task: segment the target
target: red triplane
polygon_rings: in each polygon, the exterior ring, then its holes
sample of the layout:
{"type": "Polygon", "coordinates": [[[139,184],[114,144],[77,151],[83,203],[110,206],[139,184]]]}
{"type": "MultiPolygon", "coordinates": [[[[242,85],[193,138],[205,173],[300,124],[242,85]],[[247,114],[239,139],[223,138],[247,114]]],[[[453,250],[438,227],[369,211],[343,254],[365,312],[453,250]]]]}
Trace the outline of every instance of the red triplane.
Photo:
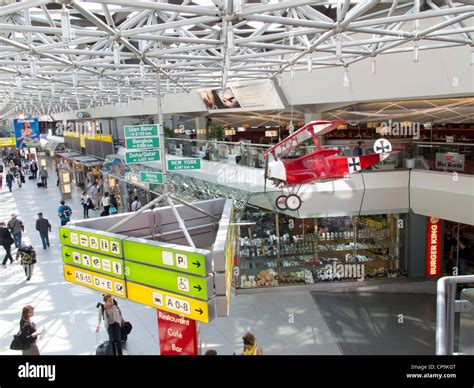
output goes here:
{"type": "Polygon", "coordinates": [[[378,140],[374,146],[375,153],[357,156],[339,156],[343,150],[325,149],[321,147],[317,138],[332,131],[345,122],[341,121],[312,121],[266,151],[264,156],[266,161],[264,178],[266,192],[266,179],[270,180],[282,190],[282,194],[276,199],[275,204],[278,209],[296,211],[301,207],[302,202],[298,194],[301,185],[317,181],[339,179],[351,174],[368,168],[387,158],[393,152],[389,141],[382,138],[378,140]],[[292,159],[288,158],[293,150],[300,144],[312,138],[317,150],[308,154],[292,159]],[[283,193],[284,188],[288,190],[288,194],[283,193]]]}

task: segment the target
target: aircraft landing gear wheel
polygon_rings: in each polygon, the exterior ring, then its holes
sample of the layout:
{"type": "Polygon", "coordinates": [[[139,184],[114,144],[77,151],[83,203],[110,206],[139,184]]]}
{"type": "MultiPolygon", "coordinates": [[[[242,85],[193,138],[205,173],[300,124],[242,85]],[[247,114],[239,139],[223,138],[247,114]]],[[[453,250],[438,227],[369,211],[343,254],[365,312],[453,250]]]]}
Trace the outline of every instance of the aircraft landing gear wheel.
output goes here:
{"type": "Polygon", "coordinates": [[[287,209],[286,200],[287,196],[283,195],[279,195],[281,196],[278,196],[275,202],[275,204],[278,209],[283,211],[287,209]]]}
{"type": "Polygon", "coordinates": [[[285,203],[287,208],[288,209],[292,211],[296,211],[301,207],[302,203],[300,197],[294,194],[290,194],[286,199],[285,203]]]}

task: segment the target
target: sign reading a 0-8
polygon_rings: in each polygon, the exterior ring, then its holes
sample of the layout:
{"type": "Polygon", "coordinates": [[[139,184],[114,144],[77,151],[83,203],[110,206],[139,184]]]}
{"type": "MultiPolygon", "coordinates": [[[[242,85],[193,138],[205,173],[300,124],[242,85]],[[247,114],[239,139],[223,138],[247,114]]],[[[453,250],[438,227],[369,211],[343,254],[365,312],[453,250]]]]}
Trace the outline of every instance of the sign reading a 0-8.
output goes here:
{"type": "Polygon", "coordinates": [[[106,234],[96,234],[87,232],[80,228],[75,229],[66,227],[60,227],[60,237],[61,243],[65,245],[103,254],[123,258],[122,242],[119,238],[111,237],[106,234]]]}

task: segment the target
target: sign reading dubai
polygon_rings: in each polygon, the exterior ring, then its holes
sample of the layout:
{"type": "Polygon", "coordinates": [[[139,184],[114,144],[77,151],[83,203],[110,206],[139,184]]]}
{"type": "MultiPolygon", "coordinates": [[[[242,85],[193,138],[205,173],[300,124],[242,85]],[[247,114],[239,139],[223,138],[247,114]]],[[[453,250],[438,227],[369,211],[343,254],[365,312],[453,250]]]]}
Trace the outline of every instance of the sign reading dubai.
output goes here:
{"type": "Polygon", "coordinates": [[[158,136],[158,127],[160,127],[156,124],[152,124],[150,125],[140,125],[124,126],[124,135],[126,138],[147,137],[154,137],[158,136]]]}
{"type": "Polygon", "coordinates": [[[441,237],[443,221],[438,218],[434,217],[430,217],[428,220],[427,253],[427,277],[437,277],[441,276],[440,266],[441,256],[441,237]]]}
{"type": "Polygon", "coordinates": [[[185,170],[200,169],[201,167],[201,160],[199,159],[182,159],[180,160],[168,160],[168,170],[172,171],[185,170]]]}
{"type": "Polygon", "coordinates": [[[152,150],[148,151],[127,151],[126,154],[126,163],[129,164],[136,163],[140,163],[154,161],[159,161],[160,159],[160,151],[156,150],[152,150]]]}

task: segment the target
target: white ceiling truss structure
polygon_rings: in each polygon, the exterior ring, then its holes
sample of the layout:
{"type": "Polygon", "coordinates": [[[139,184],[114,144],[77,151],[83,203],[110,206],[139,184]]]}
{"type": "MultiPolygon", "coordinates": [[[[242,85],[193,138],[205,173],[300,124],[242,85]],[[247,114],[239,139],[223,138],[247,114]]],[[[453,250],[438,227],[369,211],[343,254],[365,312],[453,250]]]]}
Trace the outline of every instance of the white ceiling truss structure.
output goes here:
{"type": "Polygon", "coordinates": [[[414,62],[418,61],[420,51],[467,45],[474,47],[473,6],[472,1],[440,0],[381,1],[373,0],[353,1],[349,0],[323,1],[292,0],[288,1],[202,0],[155,1],[99,0],[86,1],[68,0],[32,0],[20,2],[0,1],[0,25],[0,119],[22,113],[28,115],[44,115],[129,101],[157,95],[157,73],[160,73],[160,93],[187,93],[196,88],[223,87],[230,82],[260,79],[272,79],[280,83],[283,72],[316,71],[320,68],[337,66],[347,69],[353,63],[364,60],[372,61],[371,70],[376,72],[376,56],[401,52],[412,52],[414,62]]]}

